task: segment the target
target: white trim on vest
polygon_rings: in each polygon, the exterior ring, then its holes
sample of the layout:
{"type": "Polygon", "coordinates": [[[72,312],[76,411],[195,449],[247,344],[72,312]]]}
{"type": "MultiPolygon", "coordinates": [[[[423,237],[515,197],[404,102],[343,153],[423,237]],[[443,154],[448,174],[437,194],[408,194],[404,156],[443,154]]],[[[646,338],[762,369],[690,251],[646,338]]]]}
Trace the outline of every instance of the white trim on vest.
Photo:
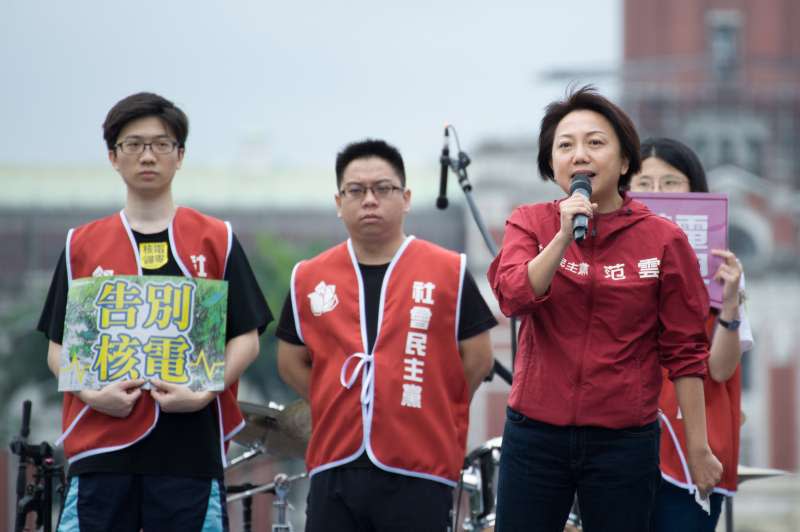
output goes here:
{"type": "Polygon", "coordinates": [[[223,221],[226,227],[227,233],[227,245],[224,265],[221,279],[224,280],[227,272],[227,268],[231,251],[232,249],[233,237],[232,224],[228,221],[223,221]]]}
{"type": "Polygon", "coordinates": [[[298,306],[296,299],[296,274],[299,267],[305,261],[301,261],[294,265],[291,275],[290,284],[290,292],[294,322],[297,335],[301,342],[305,345],[305,341],[301,329],[298,306]]]}
{"type": "Polygon", "coordinates": [[[81,418],[86,414],[89,409],[89,405],[85,405],[78,414],[69,426],[59,437],[54,444],[56,447],[60,446],[73,430],[76,425],[81,418]]]}
{"type": "Polygon", "coordinates": [[[69,286],[72,282],[73,278],[72,274],[71,257],[71,239],[74,232],[74,228],[70,228],[67,234],[65,248],[65,260],[67,272],[68,282],[69,286]]]}
{"type": "MultiPolygon", "coordinates": [[[[676,434],[669,419],[660,409],[658,413],[667,428],[681,463],[685,476],[686,482],[683,482],[661,471],[661,475],[664,480],[676,486],[686,490],[692,495],[697,489],[696,485],[693,484],[686,459],[683,452],[676,434]]],[[[732,496],[737,492],[716,486],[712,490],[713,493],[719,493],[728,496],[732,496]]]]}
{"type": "Polygon", "coordinates": [[[119,215],[127,234],[135,256],[135,260],[137,269],[137,275],[142,276],[143,274],[141,266],[141,261],[137,244],[130,225],[125,214],[124,215],[124,210],[119,211],[119,215]]]}
{"type": "Polygon", "coordinates": [[[457,345],[459,341],[459,327],[460,321],[461,305],[467,258],[465,254],[461,253],[460,256],[459,279],[457,298],[456,302],[454,335],[457,345]]]}
{"type": "Polygon", "coordinates": [[[134,444],[143,439],[150,434],[157,424],[160,414],[160,408],[157,402],[155,404],[155,409],[156,409],[153,423],[141,436],[127,443],[115,446],[95,448],[77,454],[68,459],[68,464],[72,464],[80,459],[100,454],[116,451],[129,447],[134,444]]]}

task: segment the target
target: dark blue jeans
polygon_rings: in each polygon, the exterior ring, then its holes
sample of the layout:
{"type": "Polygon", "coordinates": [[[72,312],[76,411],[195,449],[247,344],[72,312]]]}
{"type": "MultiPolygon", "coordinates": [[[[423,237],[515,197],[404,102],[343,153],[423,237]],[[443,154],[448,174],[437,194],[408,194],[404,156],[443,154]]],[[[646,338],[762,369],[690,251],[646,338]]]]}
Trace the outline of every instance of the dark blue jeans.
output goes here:
{"type": "Polygon", "coordinates": [[[659,427],[657,421],[645,426],[626,429],[608,429],[595,427],[555,426],[530,419],[508,407],[503,438],[498,487],[497,532],[562,532],[577,492],[584,532],[648,532],[657,487],[661,479],[659,469],[659,427]]]}
{"type": "Polygon", "coordinates": [[[652,521],[652,532],[715,532],[721,512],[724,495],[717,493],[710,494],[710,503],[711,515],[707,514],[696,502],[694,496],[687,490],[674,485],[662,479],[657,495],[652,521]]]}

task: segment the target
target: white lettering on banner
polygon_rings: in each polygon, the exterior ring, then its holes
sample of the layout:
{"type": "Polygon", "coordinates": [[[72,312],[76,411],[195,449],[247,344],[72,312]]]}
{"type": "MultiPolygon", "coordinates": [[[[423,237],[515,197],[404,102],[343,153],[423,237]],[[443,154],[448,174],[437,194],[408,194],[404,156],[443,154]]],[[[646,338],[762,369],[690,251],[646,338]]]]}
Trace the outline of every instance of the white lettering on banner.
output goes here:
{"type": "Polygon", "coordinates": [[[401,402],[401,406],[413,408],[421,408],[421,402],[422,388],[420,385],[412,384],[407,384],[403,383],[403,390],[401,402]]]}
{"type": "Polygon", "coordinates": [[[433,291],[435,288],[435,284],[431,282],[414,281],[412,288],[412,297],[415,303],[421,303],[431,305],[435,304],[432,296],[433,291]]]}
{"type": "Polygon", "coordinates": [[[638,262],[639,272],[639,278],[658,278],[660,273],[660,260],[654,257],[654,258],[643,259],[638,262]]]}
{"type": "Polygon", "coordinates": [[[403,380],[408,381],[421,383],[423,382],[424,360],[417,358],[404,358],[404,373],[403,380]]]}
{"type": "Polygon", "coordinates": [[[410,355],[426,356],[427,333],[408,332],[406,341],[405,354],[410,355]]]}
{"type": "Polygon", "coordinates": [[[609,279],[616,281],[625,279],[624,267],[623,263],[612,265],[603,265],[604,273],[604,278],[609,279]]]}
{"type": "Polygon", "coordinates": [[[410,327],[415,329],[428,330],[432,313],[429,307],[415,306],[410,310],[410,327]]]}
{"type": "Polygon", "coordinates": [[[676,224],[684,230],[691,245],[695,250],[708,248],[708,215],[701,215],[679,214],[676,217],[676,224]]]}

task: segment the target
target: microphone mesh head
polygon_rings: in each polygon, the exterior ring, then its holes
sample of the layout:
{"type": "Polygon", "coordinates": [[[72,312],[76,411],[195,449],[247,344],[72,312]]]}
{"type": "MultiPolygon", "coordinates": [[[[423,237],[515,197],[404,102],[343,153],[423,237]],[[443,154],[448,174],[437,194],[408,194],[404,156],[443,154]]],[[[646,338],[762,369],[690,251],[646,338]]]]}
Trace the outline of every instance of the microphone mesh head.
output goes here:
{"type": "Polygon", "coordinates": [[[578,190],[582,190],[588,192],[588,196],[591,196],[592,191],[592,187],[590,179],[587,174],[576,174],[572,179],[570,186],[570,196],[578,190]]]}

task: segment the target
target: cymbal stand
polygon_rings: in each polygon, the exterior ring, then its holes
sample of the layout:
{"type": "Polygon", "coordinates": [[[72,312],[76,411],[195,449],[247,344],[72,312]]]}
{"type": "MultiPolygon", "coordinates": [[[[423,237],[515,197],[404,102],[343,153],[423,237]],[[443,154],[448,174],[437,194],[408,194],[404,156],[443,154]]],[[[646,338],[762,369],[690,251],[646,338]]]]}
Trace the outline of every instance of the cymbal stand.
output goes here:
{"type": "Polygon", "coordinates": [[[274,480],[275,488],[275,496],[273,501],[274,515],[272,528],[272,532],[292,532],[292,525],[288,522],[287,510],[290,506],[287,499],[289,490],[289,480],[286,474],[277,474],[274,480]]]}
{"type": "Polygon", "coordinates": [[[227,468],[229,469],[234,467],[241,463],[264,453],[265,449],[261,442],[250,445],[247,446],[247,450],[240,455],[232,459],[228,463],[227,468]]]}

